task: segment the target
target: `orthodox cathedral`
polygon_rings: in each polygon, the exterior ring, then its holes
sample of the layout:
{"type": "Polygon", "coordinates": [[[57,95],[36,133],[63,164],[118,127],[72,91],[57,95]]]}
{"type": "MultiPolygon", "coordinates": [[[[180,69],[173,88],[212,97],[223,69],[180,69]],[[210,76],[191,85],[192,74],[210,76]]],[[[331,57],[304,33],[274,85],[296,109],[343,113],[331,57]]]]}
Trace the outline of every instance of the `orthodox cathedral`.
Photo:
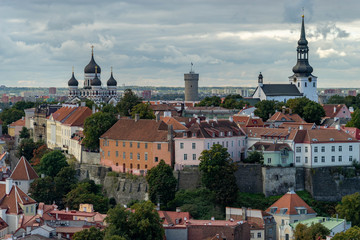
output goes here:
{"type": "Polygon", "coordinates": [[[84,81],[83,88],[78,87],[79,83],[74,74],[74,69],[72,72],[72,77],[68,82],[69,92],[68,97],[68,101],[74,103],[85,99],[89,99],[93,101],[98,104],[101,103],[107,103],[115,105],[119,101],[117,90],[117,81],[114,79],[112,69],[111,70],[111,75],[109,79],[106,84],[108,86],[104,87],[102,86],[101,77],[101,69],[99,65],[95,62],[94,57],[93,46],[92,51],[91,59],[88,65],[84,69],[84,81]]]}
{"type": "Polygon", "coordinates": [[[313,69],[310,65],[308,59],[308,54],[309,50],[307,41],[305,35],[304,16],[302,16],[302,22],[300,38],[298,42],[297,53],[297,62],[292,70],[294,74],[289,77],[289,84],[263,84],[263,76],[260,72],[258,79],[258,86],[253,94],[253,98],[257,98],[261,100],[273,100],[286,102],[287,100],[295,98],[304,96],[313,101],[318,102],[317,85],[317,77],[312,75],[313,69]]]}

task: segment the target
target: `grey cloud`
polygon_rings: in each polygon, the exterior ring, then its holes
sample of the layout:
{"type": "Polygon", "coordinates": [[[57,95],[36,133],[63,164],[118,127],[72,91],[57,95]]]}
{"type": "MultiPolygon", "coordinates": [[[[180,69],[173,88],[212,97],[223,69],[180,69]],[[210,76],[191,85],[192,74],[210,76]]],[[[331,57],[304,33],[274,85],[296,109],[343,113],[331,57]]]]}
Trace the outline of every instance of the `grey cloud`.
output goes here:
{"type": "Polygon", "coordinates": [[[337,27],[335,23],[328,22],[328,23],[323,24],[319,24],[316,28],[315,32],[314,33],[310,33],[309,36],[312,37],[312,36],[317,37],[321,36],[323,39],[327,39],[330,35],[331,36],[335,38],[347,38],[351,34],[342,29],[338,27],[337,27]]]}

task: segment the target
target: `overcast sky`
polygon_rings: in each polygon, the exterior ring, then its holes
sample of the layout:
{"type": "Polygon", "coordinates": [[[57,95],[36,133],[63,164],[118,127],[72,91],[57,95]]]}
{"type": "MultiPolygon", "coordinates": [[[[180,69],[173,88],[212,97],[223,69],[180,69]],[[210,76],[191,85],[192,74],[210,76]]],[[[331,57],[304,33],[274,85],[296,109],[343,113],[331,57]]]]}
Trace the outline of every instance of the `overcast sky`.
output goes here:
{"type": "Polygon", "coordinates": [[[273,0],[131,0],[127,1],[109,0],[1,0],[0,13],[0,83],[7,86],[66,87],[71,75],[72,65],[75,69],[75,76],[82,84],[84,67],[90,62],[91,50],[90,46],[94,45],[95,59],[102,69],[101,77],[104,84],[109,77],[111,65],[119,85],[183,86],[183,73],[190,71],[190,63],[193,62],[195,71],[200,74],[199,86],[256,86],[259,72],[263,73],[265,83],[288,83],[288,76],[292,75],[292,68],[296,62],[296,48],[300,33],[302,9],[304,7],[306,32],[310,50],[310,64],[314,69],[313,75],[318,76],[318,87],[360,87],[360,26],[359,1],[349,0],[345,2],[337,0],[273,0]]]}

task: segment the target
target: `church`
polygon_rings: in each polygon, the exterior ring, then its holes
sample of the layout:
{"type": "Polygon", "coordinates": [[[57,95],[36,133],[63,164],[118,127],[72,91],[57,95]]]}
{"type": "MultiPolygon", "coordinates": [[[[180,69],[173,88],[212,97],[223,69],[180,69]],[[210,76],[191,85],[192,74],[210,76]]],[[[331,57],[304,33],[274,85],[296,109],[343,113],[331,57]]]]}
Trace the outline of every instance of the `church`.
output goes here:
{"type": "Polygon", "coordinates": [[[313,69],[310,65],[308,59],[308,54],[309,50],[307,41],[305,35],[304,16],[302,16],[301,34],[298,42],[297,53],[297,62],[292,70],[294,74],[289,77],[289,84],[263,84],[263,75],[260,73],[258,77],[258,86],[255,91],[252,97],[262,100],[273,100],[283,102],[285,102],[290,99],[301,97],[306,97],[313,101],[318,102],[317,85],[317,77],[312,75],[313,69]]]}
{"type": "Polygon", "coordinates": [[[69,91],[68,98],[68,102],[75,103],[87,99],[94,101],[96,104],[105,103],[116,105],[119,100],[117,89],[117,81],[114,79],[112,69],[111,70],[111,75],[106,83],[106,87],[102,87],[101,76],[101,69],[99,65],[95,62],[94,57],[94,52],[92,46],[92,52],[91,59],[88,65],[84,69],[84,81],[83,88],[78,87],[79,83],[74,74],[74,69],[72,72],[72,76],[68,83],[69,91]]]}

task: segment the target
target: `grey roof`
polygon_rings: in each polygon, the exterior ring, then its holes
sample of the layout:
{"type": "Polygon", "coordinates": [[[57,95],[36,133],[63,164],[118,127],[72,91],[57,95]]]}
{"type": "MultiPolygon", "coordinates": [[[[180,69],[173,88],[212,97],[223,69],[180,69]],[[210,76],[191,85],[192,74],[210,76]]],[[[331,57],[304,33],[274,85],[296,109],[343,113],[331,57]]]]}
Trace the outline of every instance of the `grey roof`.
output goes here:
{"type": "Polygon", "coordinates": [[[91,80],[91,86],[101,86],[101,81],[98,77],[96,73],[94,79],[91,80]]]}
{"type": "Polygon", "coordinates": [[[95,62],[93,52],[92,53],[91,60],[88,65],[84,68],[84,73],[95,73],[96,71],[96,66],[97,68],[97,73],[101,74],[101,69],[99,65],[95,62]]]}
{"type": "Polygon", "coordinates": [[[117,86],[117,81],[113,78],[113,74],[111,71],[111,75],[108,81],[107,82],[107,86],[117,86]]]}
{"type": "Polygon", "coordinates": [[[264,92],[266,96],[303,96],[303,94],[299,92],[298,88],[293,84],[263,84],[262,89],[264,92]]]}
{"type": "Polygon", "coordinates": [[[70,80],[68,82],[68,86],[78,86],[78,82],[74,76],[74,72],[72,72],[72,76],[70,80]]]}

